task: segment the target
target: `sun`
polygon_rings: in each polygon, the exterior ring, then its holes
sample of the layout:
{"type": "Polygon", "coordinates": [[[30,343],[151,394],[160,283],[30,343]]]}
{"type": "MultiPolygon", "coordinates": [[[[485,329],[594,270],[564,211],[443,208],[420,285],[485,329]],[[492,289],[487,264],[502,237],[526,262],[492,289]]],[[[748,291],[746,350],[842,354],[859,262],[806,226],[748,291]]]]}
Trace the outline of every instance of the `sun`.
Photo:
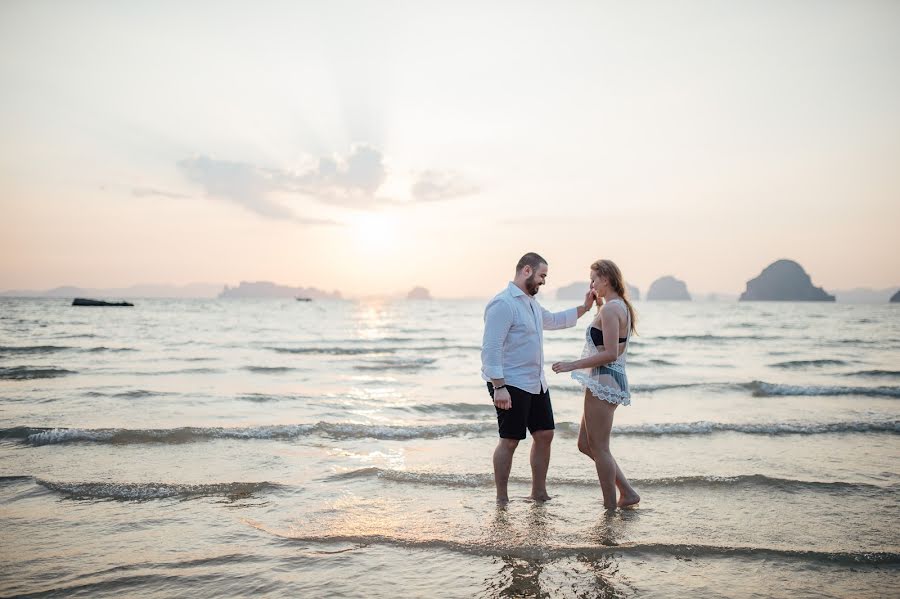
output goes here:
{"type": "Polygon", "coordinates": [[[351,234],[355,242],[362,251],[381,253],[389,251],[394,248],[397,232],[396,219],[387,214],[381,213],[357,214],[351,221],[351,234]]]}

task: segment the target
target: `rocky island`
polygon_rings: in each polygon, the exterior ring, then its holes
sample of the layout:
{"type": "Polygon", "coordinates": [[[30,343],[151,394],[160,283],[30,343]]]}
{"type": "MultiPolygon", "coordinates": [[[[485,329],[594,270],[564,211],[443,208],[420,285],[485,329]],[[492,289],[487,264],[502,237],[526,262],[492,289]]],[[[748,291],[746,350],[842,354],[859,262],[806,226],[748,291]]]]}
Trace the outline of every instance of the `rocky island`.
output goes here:
{"type": "Polygon", "coordinates": [[[407,299],[414,300],[432,300],[429,290],[423,287],[417,286],[412,289],[407,295],[407,299]]]}
{"type": "Polygon", "coordinates": [[[691,297],[684,282],[672,276],[664,276],[654,281],[650,286],[647,293],[647,300],[690,301],[691,297]]]}
{"type": "Polygon", "coordinates": [[[238,287],[229,287],[227,284],[217,298],[222,299],[263,298],[294,298],[325,299],[341,299],[341,294],[337,291],[330,293],[315,288],[293,287],[281,285],[266,281],[256,282],[248,282],[242,281],[238,287]]]}
{"type": "Polygon", "coordinates": [[[768,266],[755,278],[747,282],[745,291],[741,295],[738,301],[824,301],[831,302],[835,301],[835,297],[827,293],[821,288],[813,285],[810,277],[799,263],[791,260],[783,259],[775,262],[768,266]]]}

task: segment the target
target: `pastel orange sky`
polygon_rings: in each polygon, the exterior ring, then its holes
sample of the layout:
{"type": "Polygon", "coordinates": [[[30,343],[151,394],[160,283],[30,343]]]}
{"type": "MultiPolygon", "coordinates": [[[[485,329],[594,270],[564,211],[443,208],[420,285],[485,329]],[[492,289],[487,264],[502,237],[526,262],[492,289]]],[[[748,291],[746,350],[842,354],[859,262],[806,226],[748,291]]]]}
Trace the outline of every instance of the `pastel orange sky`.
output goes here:
{"type": "Polygon", "coordinates": [[[876,1],[455,3],[446,2],[62,3],[29,0],[0,3],[0,290],[63,286],[118,287],[141,283],[270,281],[342,291],[346,296],[399,293],[421,284],[442,297],[486,296],[503,286],[520,254],[535,250],[551,261],[548,288],[586,279],[590,262],[611,257],[641,290],[666,273],[685,280],[692,292],[737,292],[776,258],[797,259],[825,289],[900,286],[900,2],[876,1]]]}

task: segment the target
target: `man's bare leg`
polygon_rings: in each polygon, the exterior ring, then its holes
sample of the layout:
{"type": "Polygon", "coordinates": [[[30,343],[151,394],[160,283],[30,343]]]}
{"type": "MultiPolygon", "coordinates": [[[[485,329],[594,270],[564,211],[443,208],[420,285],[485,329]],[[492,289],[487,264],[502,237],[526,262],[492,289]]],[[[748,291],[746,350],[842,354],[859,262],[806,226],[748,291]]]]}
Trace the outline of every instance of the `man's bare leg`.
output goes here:
{"type": "Polygon", "coordinates": [[[519,442],[517,439],[500,438],[498,444],[493,455],[493,462],[497,501],[499,503],[506,503],[509,501],[508,494],[508,484],[514,452],[519,442]]]}
{"type": "Polygon", "coordinates": [[[532,490],[530,498],[537,501],[546,501],[550,499],[546,487],[546,478],[549,466],[551,451],[551,445],[554,434],[554,430],[541,430],[532,433],[531,463],[532,475],[532,490]]]}

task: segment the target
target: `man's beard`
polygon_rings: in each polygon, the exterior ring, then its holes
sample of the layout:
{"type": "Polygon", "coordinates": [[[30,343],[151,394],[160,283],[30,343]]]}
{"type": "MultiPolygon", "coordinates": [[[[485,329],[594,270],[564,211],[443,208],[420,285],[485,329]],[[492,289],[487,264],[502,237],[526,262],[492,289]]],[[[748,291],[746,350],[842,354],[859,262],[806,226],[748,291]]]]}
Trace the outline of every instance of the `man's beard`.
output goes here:
{"type": "Polygon", "coordinates": [[[532,275],[530,278],[525,281],[525,286],[528,293],[533,296],[537,294],[540,286],[536,281],[536,275],[532,275]]]}

